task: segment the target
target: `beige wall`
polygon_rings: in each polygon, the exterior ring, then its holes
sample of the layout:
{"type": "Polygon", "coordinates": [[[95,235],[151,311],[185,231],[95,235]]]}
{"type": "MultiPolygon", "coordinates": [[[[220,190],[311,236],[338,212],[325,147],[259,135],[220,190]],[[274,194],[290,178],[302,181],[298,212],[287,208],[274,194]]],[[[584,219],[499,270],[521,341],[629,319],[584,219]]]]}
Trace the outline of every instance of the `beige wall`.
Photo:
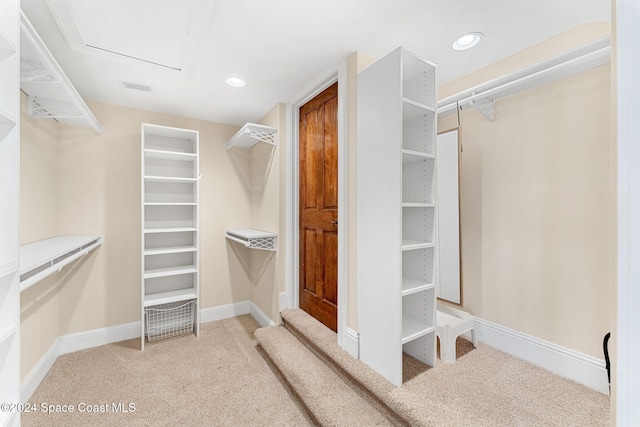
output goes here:
{"type": "MultiPolygon", "coordinates": [[[[611,91],[611,73],[607,65],[535,89],[496,101],[496,120],[493,124],[473,110],[461,113],[463,152],[461,158],[461,218],[463,273],[463,306],[479,317],[601,359],[603,335],[611,330],[610,313],[614,263],[612,256],[615,182],[612,177],[613,148],[610,123],[611,91]]],[[[440,130],[455,127],[455,115],[439,122],[440,130]]],[[[499,64],[493,70],[496,78],[505,69],[499,64]]],[[[518,55],[524,59],[526,51],[518,55]]]]}
{"type": "Polygon", "coordinates": [[[251,191],[251,216],[250,227],[259,230],[277,233],[278,239],[277,252],[244,249],[241,255],[250,259],[250,269],[251,287],[250,300],[276,324],[280,324],[279,309],[279,294],[286,291],[286,253],[285,249],[286,237],[285,193],[286,189],[285,162],[287,136],[286,129],[286,106],[280,103],[261,119],[259,123],[278,129],[275,147],[260,142],[249,151],[251,165],[250,169],[251,191]]]}
{"type": "Polygon", "coordinates": [[[250,188],[240,177],[238,170],[249,166],[235,163],[224,147],[224,143],[236,132],[236,127],[93,102],[86,102],[105,128],[101,136],[90,130],[21,117],[23,184],[21,190],[21,225],[22,243],[62,234],[102,234],[105,243],[90,255],[66,268],[63,272],[36,285],[21,295],[21,375],[23,379],[58,336],[140,320],[140,251],[141,247],[140,162],[140,124],[144,122],[200,130],[200,186],[201,265],[201,309],[248,300],[251,292],[243,267],[228,247],[223,231],[230,228],[246,227],[251,221],[250,188]]]}

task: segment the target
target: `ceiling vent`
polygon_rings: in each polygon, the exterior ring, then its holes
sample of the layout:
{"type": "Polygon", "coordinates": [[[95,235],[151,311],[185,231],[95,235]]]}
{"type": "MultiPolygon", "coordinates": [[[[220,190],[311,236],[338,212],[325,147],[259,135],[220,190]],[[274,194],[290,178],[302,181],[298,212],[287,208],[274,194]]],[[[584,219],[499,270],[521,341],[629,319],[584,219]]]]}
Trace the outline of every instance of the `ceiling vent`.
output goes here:
{"type": "Polygon", "coordinates": [[[152,91],[152,87],[148,85],[133,82],[123,81],[123,85],[124,87],[129,89],[141,91],[150,92],[152,91]]]}
{"type": "Polygon", "coordinates": [[[195,59],[202,48],[213,17],[213,2],[209,0],[109,0],[47,0],[48,5],[68,45],[76,51],[139,64],[145,64],[179,72],[184,71],[193,65],[195,59]]]}

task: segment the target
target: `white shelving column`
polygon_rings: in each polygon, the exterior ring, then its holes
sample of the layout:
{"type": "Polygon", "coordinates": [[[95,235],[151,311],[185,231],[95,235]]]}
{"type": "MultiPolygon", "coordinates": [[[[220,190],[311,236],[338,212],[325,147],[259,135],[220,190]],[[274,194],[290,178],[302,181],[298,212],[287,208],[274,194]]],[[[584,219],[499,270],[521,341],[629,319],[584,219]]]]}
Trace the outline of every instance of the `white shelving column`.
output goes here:
{"type": "Polygon", "coordinates": [[[374,369],[396,385],[402,385],[402,352],[406,353],[431,366],[435,364],[435,288],[436,196],[435,192],[436,122],[436,67],[402,48],[398,48],[360,73],[358,79],[357,203],[357,269],[358,331],[360,335],[360,358],[374,369]]]}
{"type": "Polygon", "coordinates": [[[152,340],[188,332],[199,333],[199,136],[198,131],[142,123],[142,140],[142,279],[142,323],[141,348],[144,349],[145,337],[152,340]]]}
{"type": "MultiPolygon", "coordinates": [[[[19,154],[20,150],[19,121],[19,30],[20,14],[18,0],[3,0],[0,4],[0,403],[20,403],[19,391],[20,387],[19,368],[19,239],[18,234],[19,226],[19,154]]],[[[20,426],[20,416],[16,411],[10,412],[0,411],[0,426],[20,426]]]]}

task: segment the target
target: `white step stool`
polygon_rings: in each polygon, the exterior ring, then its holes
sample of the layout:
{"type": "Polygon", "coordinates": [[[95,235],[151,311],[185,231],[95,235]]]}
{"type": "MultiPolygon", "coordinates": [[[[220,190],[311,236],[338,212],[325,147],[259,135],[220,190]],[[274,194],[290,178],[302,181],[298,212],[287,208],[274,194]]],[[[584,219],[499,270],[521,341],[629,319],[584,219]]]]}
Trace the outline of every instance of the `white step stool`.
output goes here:
{"type": "Polygon", "coordinates": [[[477,348],[477,339],[476,341],[474,318],[469,313],[444,305],[438,304],[436,315],[436,334],[440,341],[440,354],[442,362],[451,363],[455,363],[456,359],[456,341],[458,336],[470,331],[474,348],[477,348]]]}

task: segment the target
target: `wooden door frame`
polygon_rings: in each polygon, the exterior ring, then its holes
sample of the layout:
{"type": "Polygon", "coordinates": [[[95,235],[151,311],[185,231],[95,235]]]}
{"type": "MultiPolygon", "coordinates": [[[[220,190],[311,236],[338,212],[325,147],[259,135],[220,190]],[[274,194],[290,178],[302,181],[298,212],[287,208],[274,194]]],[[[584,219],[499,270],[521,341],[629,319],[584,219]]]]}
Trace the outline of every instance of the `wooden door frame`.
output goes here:
{"type": "Polygon", "coordinates": [[[328,76],[319,80],[304,91],[297,101],[287,106],[287,128],[290,132],[291,137],[286,149],[287,178],[286,201],[286,257],[287,269],[286,276],[287,308],[299,308],[299,280],[300,276],[299,263],[299,190],[300,186],[299,169],[299,111],[302,106],[333,84],[338,81],[338,238],[338,291],[337,334],[338,344],[345,349],[345,336],[348,302],[347,269],[346,270],[348,249],[346,244],[347,230],[346,199],[347,177],[346,157],[347,153],[346,141],[347,137],[346,121],[347,82],[347,62],[345,58],[340,63],[337,69],[328,76]]]}

